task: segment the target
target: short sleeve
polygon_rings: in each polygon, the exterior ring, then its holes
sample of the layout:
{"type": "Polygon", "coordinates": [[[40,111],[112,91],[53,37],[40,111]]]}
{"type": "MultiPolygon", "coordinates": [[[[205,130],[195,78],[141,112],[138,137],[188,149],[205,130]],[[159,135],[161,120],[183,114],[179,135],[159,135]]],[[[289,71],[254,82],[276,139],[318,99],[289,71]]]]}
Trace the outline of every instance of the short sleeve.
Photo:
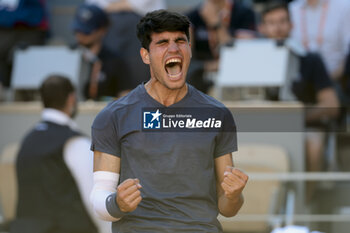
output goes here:
{"type": "Polygon", "coordinates": [[[96,117],[93,123],[92,128],[91,134],[92,138],[91,151],[98,151],[106,153],[120,157],[121,155],[120,143],[117,131],[116,116],[111,112],[105,109],[100,112],[96,117]]]}
{"type": "Polygon", "coordinates": [[[223,112],[224,116],[223,117],[224,121],[221,130],[217,136],[216,139],[215,149],[214,156],[216,158],[231,152],[237,151],[237,135],[235,122],[231,112],[226,108],[225,107],[223,112]]]}

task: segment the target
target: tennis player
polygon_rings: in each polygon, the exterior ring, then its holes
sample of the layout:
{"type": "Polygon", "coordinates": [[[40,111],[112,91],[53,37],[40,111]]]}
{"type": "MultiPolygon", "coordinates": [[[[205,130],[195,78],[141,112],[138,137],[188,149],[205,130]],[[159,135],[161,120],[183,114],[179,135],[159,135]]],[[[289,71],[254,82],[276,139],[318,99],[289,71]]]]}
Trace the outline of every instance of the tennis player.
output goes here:
{"type": "Polygon", "coordinates": [[[112,233],[137,232],[161,233],[168,232],[223,232],[217,218],[218,212],[227,217],[236,215],[243,203],[242,191],[247,183],[248,176],[238,169],[233,167],[232,152],[237,151],[237,140],[234,120],[229,110],[221,103],[197,90],[186,82],[186,76],[191,58],[191,45],[189,41],[189,20],[185,16],[164,10],[157,10],[149,13],[142,18],[137,26],[138,37],[142,45],[140,52],[143,62],[149,65],[151,76],[149,82],[141,84],[126,96],[111,103],[98,114],[92,126],[92,144],[91,148],[94,152],[94,187],[90,197],[97,215],[107,221],[112,221],[112,233]],[[165,115],[164,111],[177,113],[165,115]],[[180,115],[185,109],[187,114],[180,115]],[[164,130],[172,127],[173,131],[164,130]]]}

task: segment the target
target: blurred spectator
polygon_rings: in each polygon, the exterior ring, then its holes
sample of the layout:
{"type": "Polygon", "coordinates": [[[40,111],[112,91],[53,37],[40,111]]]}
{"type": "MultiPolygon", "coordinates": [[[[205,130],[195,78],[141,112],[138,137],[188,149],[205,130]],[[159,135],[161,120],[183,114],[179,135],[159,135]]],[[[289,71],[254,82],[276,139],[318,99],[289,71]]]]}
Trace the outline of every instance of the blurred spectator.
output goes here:
{"type": "Polygon", "coordinates": [[[192,64],[189,71],[189,82],[201,91],[206,92],[210,84],[203,79],[203,72],[210,71],[217,71],[218,67],[219,52],[220,46],[229,42],[234,38],[253,38],[255,35],[255,14],[252,9],[249,8],[239,1],[235,0],[207,0],[200,5],[188,12],[187,15],[192,23],[191,28],[191,38],[193,55],[192,64]]]}
{"type": "MultiPolygon", "coordinates": [[[[333,84],[319,55],[312,53],[308,53],[301,48],[292,50],[299,56],[299,70],[300,76],[293,81],[293,92],[298,99],[308,106],[314,107],[306,112],[306,121],[307,127],[318,127],[322,126],[325,119],[334,119],[338,114],[338,109],[339,105],[337,96],[333,84]]],[[[274,2],[267,5],[265,10],[262,13],[262,21],[259,28],[261,33],[267,37],[272,39],[283,40],[288,37],[292,28],[287,5],[279,2],[274,2]]],[[[322,167],[325,139],[325,133],[314,130],[306,134],[306,147],[308,171],[320,171],[322,167]]]]}
{"type": "Polygon", "coordinates": [[[96,5],[82,4],[77,10],[73,22],[72,27],[78,44],[84,48],[85,48],[85,56],[91,64],[91,69],[89,82],[87,84],[85,94],[87,98],[98,99],[108,96],[113,97],[117,97],[125,91],[131,90],[135,85],[129,76],[129,71],[125,63],[122,59],[112,52],[102,43],[108,29],[109,23],[108,15],[100,8],[96,5]]]}
{"type": "Polygon", "coordinates": [[[345,101],[344,101],[347,107],[350,106],[350,45],[349,47],[348,54],[346,59],[344,73],[342,83],[343,81],[342,86],[344,90],[345,97],[345,101]]]}
{"type": "Polygon", "coordinates": [[[48,24],[48,18],[46,8],[46,0],[13,0],[11,1],[0,1],[0,75],[0,90],[2,85],[6,87],[10,87],[11,81],[12,57],[14,49],[18,46],[25,47],[31,45],[43,45],[47,36],[49,27],[48,24]]]}
{"type": "Polygon", "coordinates": [[[290,10],[293,26],[291,37],[303,44],[304,48],[309,51],[315,52],[319,52],[325,63],[327,69],[333,79],[339,79],[340,75],[342,74],[344,62],[350,39],[350,2],[347,0],[296,0],[290,3],[290,10]]]}
{"type": "Polygon", "coordinates": [[[86,0],[87,3],[96,4],[109,13],[111,24],[104,41],[104,46],[110,51],[121,57],[126,63],[127,67],[130,71],[130,80],[133,84],[132,89],[142,82],[149,80],[150,76],[149,69],[142,61],[140,54],[141,45],[136,36],[136,25],[144,14],[150,11],[165,8],[165,4],[164,0],[86,0]]]}
{"type": "Polygon", "coordinates": [[[102,222],[94,217],[89,201],[89,196],[92,186],[93,162],[93,155],[89,150],[90,140],[79,132],[73,119],[77,112],[77,100],[74,88],[68,78],[54,75],[46,79],[39,88],[44,108],[41,121],[27,134],[21,144],[16,163],[16,168],[18,183],[18,199],[16,219],[11,225],[11,233],[54,233],[58,232],[73,233],[97,233],[96,224],[101,229],[106,229],[106,222],[102,222]]]}

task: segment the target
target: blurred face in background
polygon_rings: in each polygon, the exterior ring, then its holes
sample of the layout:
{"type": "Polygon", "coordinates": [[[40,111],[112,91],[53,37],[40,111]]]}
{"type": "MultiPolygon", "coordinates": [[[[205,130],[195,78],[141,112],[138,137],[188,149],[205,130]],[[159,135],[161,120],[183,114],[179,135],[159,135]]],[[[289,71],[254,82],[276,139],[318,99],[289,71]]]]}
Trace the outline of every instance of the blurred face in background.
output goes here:
{"type": "Polygon", "coordinates": [[[98,29],[89,34],[85,34],[81,32],[77,31],[75,33],[75,37],[78,43],[79,44],[85,47],[90,48],[95,45],[99,43],[102,43],[102,38],[103,40],[106,30],[106,29],[102,28],[104,29],[98,29]]]}
{"type": "Polygon", "coordinates": [[[259,28],[260,32],[261,33],[268,38],[272,39],[281,40],[288,38],[291,30],[292,28],[292,24],[291,24],[288,12],[283,8],[278,8],[267,12],[264,16],[263,14],[262,22],[259,28]]]}

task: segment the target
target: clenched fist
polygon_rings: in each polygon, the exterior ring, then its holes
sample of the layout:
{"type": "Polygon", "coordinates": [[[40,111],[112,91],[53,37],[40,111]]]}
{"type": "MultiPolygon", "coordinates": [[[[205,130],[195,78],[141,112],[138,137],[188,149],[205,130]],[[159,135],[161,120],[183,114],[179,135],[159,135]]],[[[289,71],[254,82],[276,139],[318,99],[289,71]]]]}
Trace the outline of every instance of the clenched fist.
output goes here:
{"type": "Polygon", "coordinates": [[[242,192],[248,180],[248,176],[242,171],[236,168],[234,168],[227,166],[225,170],[223,182],[222,181],[221,185],[225,193],[226,198],[232,200],[233,200],[239,196],[242,192]]]}
{"type": "Polygon", "coordinates": [[[117,187],[117,196],[116,200],[120,210],[123,212],[131,212],[135,210],[142,199],[140,190],[142,187],[140,184],[138,179],[127,179],[117,187]]]}

